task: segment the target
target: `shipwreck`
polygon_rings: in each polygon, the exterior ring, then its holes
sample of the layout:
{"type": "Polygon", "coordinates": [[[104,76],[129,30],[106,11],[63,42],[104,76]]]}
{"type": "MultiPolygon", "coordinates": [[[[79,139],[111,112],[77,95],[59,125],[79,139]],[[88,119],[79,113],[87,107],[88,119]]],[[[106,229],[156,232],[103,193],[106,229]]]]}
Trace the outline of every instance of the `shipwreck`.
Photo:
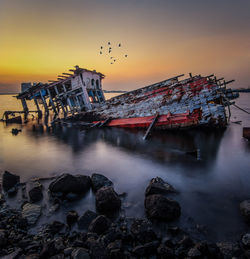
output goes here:
{"type": "Polygon", "coordinates": [[[102,81],[105,77],[102,73],[92,70],[84,69],[76,65],[74,69],[70,69],[70,73],[64,73],[55,80],[45,84],[41,83],[31,86],[15,97],[22,102],[23,107],[23,111],[6,111],[4,115],[5,121],[13,119],[17,113],[23,113],[26,119],[29,113],[37,113],[40,118],[42,115],[42,110],[38,104],[42,104],[44,108],[43,111],[47,116],[52,110],[54,117],[53,122],[75,123],[77,122],[86,127],[104,127],[147,128],[149,133],[152,128],[159,129],[185,129],[195,127],[226,128],[230,117],[230,105],[234,105],[233,99],[237,98],[240,95],[227,88],[227,85],[233,81],[225,81],[224,78],[217,78],[213,75],[206,76],[189,74],[188,78],[180,80],[184,75],[179,75],[151,85],[128,92],[122,91],[112,91],[123,93],[108,100],[105,100],[105,91],[102,87],[102,81]],[[33,111],[28,110],[27,100],[33,100],[37,109],[33,111]],[[225,112],[228,108],[228,114],[225,112]]]}

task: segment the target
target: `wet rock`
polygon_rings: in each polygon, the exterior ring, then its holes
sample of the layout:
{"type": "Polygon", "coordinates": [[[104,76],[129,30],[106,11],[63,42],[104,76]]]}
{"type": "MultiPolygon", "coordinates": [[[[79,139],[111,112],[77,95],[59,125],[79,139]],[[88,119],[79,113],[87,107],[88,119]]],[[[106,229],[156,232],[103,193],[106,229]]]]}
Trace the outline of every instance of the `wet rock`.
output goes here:
{"type": "Polygon", "coordinates": [[[10,189],[15,187],[20,181],[20,176],[15,175],[7,171],[5,171],[2,177],[2,184],[4,191],[9,191],[10,189]]]}
{"type": "Polygon", "coordinates": [[[65,196],[70,193],[81,194],[83,194],[87,192],[90,188],[91,183],[90,181],[90,177],[88,176],[82,175],[78,175],[74,176],[69,174],[63,174],[55,179],[54,181],[50,183],[49,188],[50,192],[53,194],[60,193],[65,196]]]}
{"type": "Polygon", "coordinates": [[[190,249],[188,253],[188,256],[191,258],[201,258],[202,255],[200,251],[199,251],[197,247],[194,247],[190,249]]]}
{"type": "Polygon", "coordinates": [[[90,223],[88,230],[89,232],[93,232],[98,234],[102,234],[108,230],[111,224],[110,220],[105,216],[103,215],[101,215],[97,217],[90,223]]]}
{"type": "Polygon", "coordinates": [[[59,238],[56,238],[54,243],[55,249],[59,252],[63,251],[65,248],[64,241],[63,243],[63,238],[61,237],[57,237],[59,238]]]}
{"type": "Polygon", "coordinates": [[[90,244],[90,254],[91,258],[102,259],[107,259],[109,258],[107,250],[102,243],[97,241],[98,240],[92,240],[92,242],[90,244]]]}
{"type": "Polygon", "coordinates": [[[57,221],[56,221],[52,222],[53,223],[47,225],[47,228],[49,231],[50,232],[53,234],[59,233],[64,227],[65,226],[64,223],[57,221]]]}
{"type": "Polygon", "coordinates": [[[4,194],[0,193],[0,205],[2,205],[5,201],[5,199],[4,194]]]}
{"type": "Polygon", "coordinates": [[[74,248],[73,247],[69,247],[65,249],[64,250],[64,254],[67,256],[71,256],[71,255],[74,250],[74,248]]]}
{"type": "Polygon", "coordinates": [[[108,244],[107,249],[111,251],[111,250],[120,249],[121,249],[122,245],[122,241],[120,240],[115,240],[115,241],[108,244]]]}
{"type": "Polygon", "coordinates": [[[90,224],[97,216],[97,214],[95,212],[88,210],[80,217],[79,218],[77,224],[78,224],[78,228],[81,229],[88,229],[88,228],[90,224]]]}
{"type": "Polygon", "coordinates": [[[21,255],[22,251],[20,248],[17,248],[15,251],[3,257],[0,258],[5,259],[15,259],[20,258],[19,255],[21,255]]]}
{"type": "Polygon", "coordinates": [[[111,181],[106,177],[104,175],[98,174],[92,174],[91,179],[91,185],[94,192],[95,192],[101,188],[105,186],[108,187],[113,185],[112,181],[111,181]]]}
{"type": "Polygon", "coordinates": [[[77,212],[72,210],[73,211],[69,211],[67,214],[66,219],[68,225],[70,225],[74,224],[77,220],[79,216],[77,212]]]}
{"type": "Polygon", "coordinates": [[[0,247],[4,247],[6,245],[7,241],[5,231],[2,229],[0,229],[0,247]]]}
{"type": "Polygon", "coordinates": [[[148,220],[144,219],[136,219],[132,222],[130,230],[132,234],[133,234],[135,239],[142,243],[145,243],[153,241],[156,239],[156,235],[152,228],[152,225],[148,220]]]}
{"type": "Polygon", "coordinates": [[[148,218],[151,219],[162,220],[167,221],[171,221],[176,219],[180,217],[181,212],[181,208],[178,202],[175,201],[167,198],[162,195],[156,194],[154,194],[146,197],[144,205],[145,205],[145,210],[148,218]]]}
{"type": "Polygon", "coordinates": [[[96,209],[102,213],[114,213],[120,209],[121,205],[121,201],[119,197],[112,187],[103,187],[99,189],[96,194],[96,209]]]}
{"type": "Polygon", "coordinates": [[[30,225],[32,225],[36,223],[41,214],[41,206],[35,204],[29,203],[27,203],[23,205],[22,210],[22,217],[28,221],[26,222],[30,225]]]}
{"type": "Polygon", "coordinates": [[[43,196],[42,190],[43,188],[42,184],[39,182],[31,182],[29,185],[29,193],[30,201],[33,202],[40,202],[38,201],[42,200],[43,196]]]}
{"type": "Polygon", "coordinates": [[[146,196],[156,194],[162,194],[175,193],[177,192],[174,187],[166,182],[161,178],[159,177],[158,177],[151,179],[151,180],[148,187],[146,189],[145,194],[146,196]]]}
{"type": "Polygon", "coordinates": [[[54,245],[54,241],[50,241],[45,243],[44,244],[40,254],[39,258],[48,258],[52,256],[56,255],[57,252],[54,245]]]}
{"type": "Polygon", "coordinates": [[[230,259],[234,257],[235,253],[237,254],[239,248],[238,247],[236,244],[229,242],[218,242],[217,245],[220,250],[221,254],[222,254],[222,258],[226,259],[230,259]]]}
{"type": "Polygon", "coordinates": [[[241,213],[244,217],[247,222],[250,223],[250,200],[245,200],[241,202],[240,205],[240,209],[241,213]]]}
{"type": "Polygon", "coordinates": [[[247,234],[243,235],[242,240],[243,245],[246,247],[250,248],[250,233],[245,233],[247,234]]]}
{"type": "Polygon", "coordinates": [[[75,249],[72,253],[72,259],[90,259],[89,253],[87,249],[82,248],[79,248],[75,249]]]}
{"type": "Polygon", "coordinates": [[[159,258],[174,259],[175,257],[173,249],[170,248],[163,244],[162,244],[158,247],[157,252],[157,254],[161,257],[159,258]]]}

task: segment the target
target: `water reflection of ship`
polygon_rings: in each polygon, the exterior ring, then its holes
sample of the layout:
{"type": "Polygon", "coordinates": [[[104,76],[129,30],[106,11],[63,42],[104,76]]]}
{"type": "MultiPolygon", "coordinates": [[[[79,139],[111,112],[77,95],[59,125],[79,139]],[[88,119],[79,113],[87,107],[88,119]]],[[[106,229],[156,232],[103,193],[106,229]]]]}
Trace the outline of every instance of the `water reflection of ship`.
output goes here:
{"type": "Polygon", "coordinates": [[[144,141],[142,138],[144,131],[134,131],[122,129],[105,129],[100,132],[90,133],[99,135],[104,141],[120,148],[126,149],[127,151],[139,153],[163,162],[174,163],[178,162],[191,163],[199,161],[201,164],[213,162],[216,159],[218,148],[223,135],[223,131],[208,132],[199,130],[183,131],[170,131],[168,132],[156,131],[150,140],[144,141]]]}
{"type": "Polygon", "coordinates": [[[183,163],[193,165],[194,163],[203,165],[215,161],[220,143],[223,135],[223,131],[216,131],[210,132],[198,130],[180,131],[167,131],[169,132],[155,131],[151,139],[146,141],[142,139],[144,131],[113,128],[94,129],[87,131],[81,131],[75,127],[70,128],[62,126],[53,126],[49,131],[61,141],[72,146],[74,152],[79,152],[88,147],[95,142],[100,140],[113,146],[124,150],[127,152],[136,153],[162,162],[173,163],[183,163]]]}

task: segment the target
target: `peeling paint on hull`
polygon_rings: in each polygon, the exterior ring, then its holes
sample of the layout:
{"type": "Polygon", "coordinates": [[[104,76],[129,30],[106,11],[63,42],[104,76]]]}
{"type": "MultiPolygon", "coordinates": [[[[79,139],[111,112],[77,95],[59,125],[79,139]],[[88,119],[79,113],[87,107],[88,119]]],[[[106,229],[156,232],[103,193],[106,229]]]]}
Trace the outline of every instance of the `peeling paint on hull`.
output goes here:
{"type": "Polygon", "coordinates": [[[217,84],[216,81],[206,77],[197,76],[180,81],[171,79],[146,87],[129,92],[110,99],[101,107],[86,113],[82,113],[78,117],[79,120],[91,119],[93,117],[92,122],[103,122],[109,118],[111,120],[105,126],[113,127],[136,128],[148,128],[157,113],[159,114],[159,118],[155,124],[154,128],[161,129],[186,128],[204,126],[208,127],[223,128],[227,126],[227,119],[223,99],[225,95],[220,85],[217,84]]]}

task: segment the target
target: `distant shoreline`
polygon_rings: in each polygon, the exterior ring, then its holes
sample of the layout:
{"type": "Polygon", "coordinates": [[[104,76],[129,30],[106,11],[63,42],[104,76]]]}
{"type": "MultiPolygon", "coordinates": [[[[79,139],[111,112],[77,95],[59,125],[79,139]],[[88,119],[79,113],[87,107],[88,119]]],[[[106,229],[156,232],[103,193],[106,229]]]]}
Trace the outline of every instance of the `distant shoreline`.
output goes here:
{"type": "Polygon", "coordinates": [[[17,95],[19,93],[0,93],[0,95],[17,95]]]}

